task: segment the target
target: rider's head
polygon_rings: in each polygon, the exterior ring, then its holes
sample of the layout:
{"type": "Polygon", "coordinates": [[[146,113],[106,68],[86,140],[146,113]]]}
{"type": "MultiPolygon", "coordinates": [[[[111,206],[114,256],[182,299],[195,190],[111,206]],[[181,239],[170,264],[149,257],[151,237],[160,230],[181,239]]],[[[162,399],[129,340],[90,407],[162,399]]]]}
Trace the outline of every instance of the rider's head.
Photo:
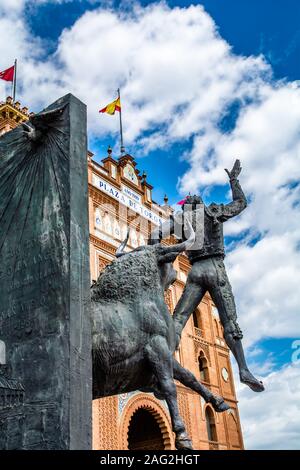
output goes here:
{"type": "Polygon", "coordinates": [[[186,209],[184,208],[192,209],[192,210],[196,209],[199,204],[203,204],[203,200],[202,200],[201,196],[197,195],[188,195],[185,200],[184,203],[183,205],[182,203],[182,210],[186,209]]]}

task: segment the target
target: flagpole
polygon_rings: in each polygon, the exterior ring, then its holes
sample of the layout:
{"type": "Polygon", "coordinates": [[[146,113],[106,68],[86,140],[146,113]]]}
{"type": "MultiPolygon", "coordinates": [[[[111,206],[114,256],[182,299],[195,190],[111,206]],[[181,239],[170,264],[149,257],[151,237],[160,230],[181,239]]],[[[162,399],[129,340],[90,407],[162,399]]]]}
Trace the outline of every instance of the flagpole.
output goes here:
{"type": "MultiPolygon", "coordinates": [[[[122,110],[121,104],[121,100],[120,102],[119,120],[120,126],[120,134],[121,146],[120,151],[121,149],[121,156],[125,151],[125,149],[123,139],[123,135],[122,118],[122,113],[121,108],[122,110]]],[[[120,91],[119,87],[117,91],[118,93],[118,98],[120,101],[120,91]]]]}
{"type": "Polygon", "coordinates": [[[14,68],[14,72],[13,85],[12,87],[13,91],[12,95],[13,93],[13,103],[15,103],[16,89],[17,70],[17,59],[15,59],[14,68]]]}

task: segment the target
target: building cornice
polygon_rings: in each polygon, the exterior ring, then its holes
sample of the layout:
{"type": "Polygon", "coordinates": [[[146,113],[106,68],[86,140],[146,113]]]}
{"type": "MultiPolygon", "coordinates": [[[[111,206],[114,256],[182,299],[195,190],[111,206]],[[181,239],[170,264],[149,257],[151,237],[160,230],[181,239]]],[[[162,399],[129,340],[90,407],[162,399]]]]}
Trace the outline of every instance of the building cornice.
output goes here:
{"type": "Polygon", "coordinates": [[[116,252],[116,247],[108,243],[107,241],[99,239],[99,238],[94,235],[90,234],[90,240],[96,248],[97,248],[101,249],[110,254],[114,256],[116,252]]]}
{"type": "Polygon", "coordinates": [[[27,107],[20,108],[20,102],[13,102],[11,97],[7,97],[6,101],[0,103],[0,126],[2,127],[8,125],[11,127],[16,127],[20,123],[28,121],[30,117],[27,107]]]}

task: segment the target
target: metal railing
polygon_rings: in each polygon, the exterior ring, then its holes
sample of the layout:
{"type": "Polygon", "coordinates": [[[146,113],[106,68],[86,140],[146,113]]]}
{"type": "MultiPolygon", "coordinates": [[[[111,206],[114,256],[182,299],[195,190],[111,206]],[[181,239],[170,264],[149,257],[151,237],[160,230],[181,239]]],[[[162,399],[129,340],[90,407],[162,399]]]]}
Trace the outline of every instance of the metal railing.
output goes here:
{"type": "Polygon", "coordinates": [[[212,450],[218,450],[219,448],[219,446],[218,442],[214,441],[208,441],[209,443],[209,449],[212,450]]]}
{"type": "Polygon", "coordinates": [[[194,327],[194,330],[195,336],[199,337],[204,338],[203,330],[200,329],[196,327],[194,327]]]}

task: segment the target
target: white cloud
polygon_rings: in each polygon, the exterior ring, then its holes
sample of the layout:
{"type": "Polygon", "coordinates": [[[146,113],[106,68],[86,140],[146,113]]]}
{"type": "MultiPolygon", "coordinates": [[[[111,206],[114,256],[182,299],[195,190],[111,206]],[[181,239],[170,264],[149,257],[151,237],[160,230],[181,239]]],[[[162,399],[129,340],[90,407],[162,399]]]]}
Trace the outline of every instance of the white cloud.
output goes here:
{"type": "Polygon", "coordinates": [[[58,4],[69,3],[73,1],[82,1],[80,0],[1,0],[0,7],[0,14],[5,14],[11,16],[16,14],[20,14],[26,7],[36,7],[43,4],[50,3],[58,4]]]}
{"type": "Polygon", "coordinates": [[[245,342],[249,345],[263,337],[300,337],[299,312],[300,299],[299,294],[300,272],[300,259],[297,249],[297,237],[299,241],[299,234],[287,232],[279,235],[267,235],[253,247],[242,244],[230,253],[227,259],[230,277],[237,300],[240,317],[240,323],[245,333],[245,342]]]}
{"type": "Polygon", "coordinates": [[[270,373],[263,379],[266,389],[263,393],[254,393],[245,386],[240,385],[236,376],[237,391],[241,421],[246,449],[272,450],[287,449],[299,449],[300,421],[299,422],[300,408],[300,397],[299,366],[293,365],[285,366],[281,369],[270,373]]]}
{"type": "MultiPolygon", "coordinates": [[[[246,58],[233,56],[227,43],[218,36],[214,23],[201,6],[194,6],[184,9],[177,8],[171,9],[162,4],[142,8],[136,7],[133,12],[127,13],[100,10],[86,13],[73,27],[62,34],[56,56],[64,66],[67,82],[72,83],[72,89],[89,104],[91,117],[90,124],[91,131],[106,132],[117,126],[114,120],[102,120],[101,127],[97,116],[98,100],[111,100],[113,91],[121,84],[124,107],[125,138],[130,144],[139,137],[143,131],[155,129],[157,137],[156,142],[163,144],[171,140],[185,138],[212,123],[220,114],[233,95],[242,96],[246,94],[248,87],[243,84],[243,78],[263,74],[268,68],[262,58],[246,58]],[[164,130],[159,132],[156,127],[164,124],[164,130]]],[[[153,147],[153,139],[151,134],[149,145],[153,147]]]]}
{"type": "Polygon", "coordinates": [[[244,108],[232,134],[222,134],[216,129],[203,140],[214,139],[212,146],[214,153],[213,158],[205,157],[206,149],[197,153],[199,149],[196,140],[191,159],[191,168],[182,179],[182,184],[185,190],[207,184],[223,183],[226,179],[223,168],[230,166],[234,156],[239,156],[244,167],[241,179],[243,187],[251,199],[250,205],[237,221],[233,220],[225,224],[225,234],[230,235],[237,235],[248,229],[252,235],[259,235],[263,238],[253,246],[247,244],[247,237],[238,243],[226,260],[237,301],[241,324],[245,331],[245,338],[248,343],[259,339],[264,336],[300,336],[299,308],[300,302],[300,292],[298,288],[300,281],[300,260],[299,243],[300,239],[299,210],[300,188],[296,184],[300,178],[300,89],[290,84],[264,85],[264,99],[244,108]],[[210,170],[206,168],[207,163],[211,165],[210,170]]]}
{"type": "MultiPolygon", "coordinates": [[[[227,43],[219,37],[214,23],[201,6],[191,6],[185,9],[177,8],[171,9],[162,3],[144,8],[136,6],[130,13],[99,9],[85,13],[70,29],[63,31],[55,54],[38,64],[31,58],[34,48],[28,37],[26,44],[28,49],[19,55],[20,62],[19,75],[23,88],[22,99],[27,100],[35,108],[69,90],[89,105],[89,131],[102,135],[111,130],[117,130],[116,119],[107,117],[99,119],[98,108],[114,97],[115,90],[121,85],[124,107],[125,141],[133,144],[145,130],[156,130],[156,144],[163,145],[171,140],[184,138],[212,124],[231,100],[233,95],[244,96],[249,86],[243,83],[243,77],[254,77],[265,72],[268,68],[262,58],[246,58],[233,56],[227,43]],[[165,129],[159,132],[157,127],[163,124],[165,129]]],[[[151,135],[149,143],[142,141],[145,146],[153,148],[154,142],[151,135]]],[[[11,25],[11,33],[16,36],[11,25]]]]}
{"type": "Polygon", "coordinates": [[[21,12],[24,6],[26,0],[1,0],[0,7],[0,14],[6,14],[10,15],[21,12]]]}

